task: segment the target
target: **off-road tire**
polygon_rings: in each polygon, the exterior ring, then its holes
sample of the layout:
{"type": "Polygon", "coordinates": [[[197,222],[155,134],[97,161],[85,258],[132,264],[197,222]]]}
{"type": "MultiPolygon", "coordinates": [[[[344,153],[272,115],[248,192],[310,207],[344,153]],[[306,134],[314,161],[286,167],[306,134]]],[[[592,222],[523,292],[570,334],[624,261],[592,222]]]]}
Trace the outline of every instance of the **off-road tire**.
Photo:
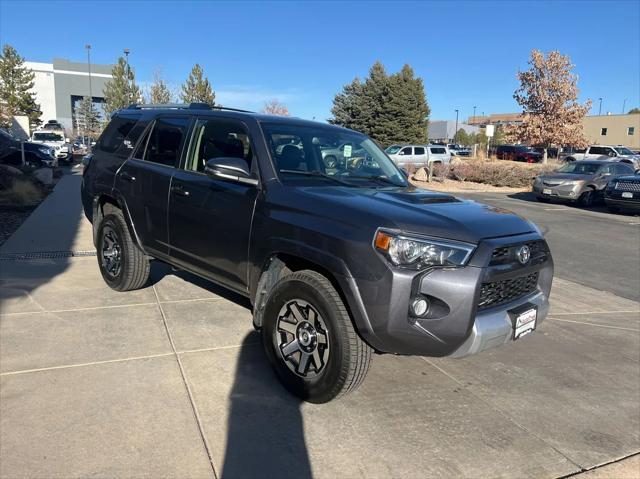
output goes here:
{"type": "Polygon", "coordinates": [[[142,288],[148,281],[150,270],[150,263],[148,258],[132,238],[121,211],[113,208],[102,219],[98,227],[97,240],[97,255],[99,268],[105,282],[113,289],[117,291],[128,291],[142,288]],[[102,252],[105,246],[105,234],[109,229],[116,234],[120,245],[120,253],[121,263],[118,274],[110,274],[106,269],[102,252]]]}
{"type": "Polygon", "coordinates": [[[338,292],[326,277],[312,270],[302,270],[288,275],[280,279],[270,291],[266,303],[262,331],[263,346],[279,380],[293,394],[308,402],[317,403],[325,403],[353,391],[360,385],[367,374],[373,351],[357,334],[347,310],[338,292]],[[283,354],[279,348],[277,329],[281,310],[296,299],[307,303],[316,310],[324,322],[329,343],[329,352],[327,361],[315,377],[303,377],[292,371],[285,361],[283,354]]]}

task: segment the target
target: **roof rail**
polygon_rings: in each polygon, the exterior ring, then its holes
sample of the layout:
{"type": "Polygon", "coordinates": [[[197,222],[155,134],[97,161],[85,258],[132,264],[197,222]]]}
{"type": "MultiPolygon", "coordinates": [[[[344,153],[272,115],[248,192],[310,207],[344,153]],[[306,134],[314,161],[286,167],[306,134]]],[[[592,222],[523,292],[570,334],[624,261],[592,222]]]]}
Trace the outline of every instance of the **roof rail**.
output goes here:
{"type": "Polygon", "coordinates": [[[187,104],[181,104],[177,103],[173,104],[132,104],[127,107],[126,110],[147,109],[180,109],[203,110],[209,110],[213,109],[249,113],[253,113],[253,112],[246,110],[227,107],[216,104],[212,105],[200,102],[194,102],[187,104]]]}

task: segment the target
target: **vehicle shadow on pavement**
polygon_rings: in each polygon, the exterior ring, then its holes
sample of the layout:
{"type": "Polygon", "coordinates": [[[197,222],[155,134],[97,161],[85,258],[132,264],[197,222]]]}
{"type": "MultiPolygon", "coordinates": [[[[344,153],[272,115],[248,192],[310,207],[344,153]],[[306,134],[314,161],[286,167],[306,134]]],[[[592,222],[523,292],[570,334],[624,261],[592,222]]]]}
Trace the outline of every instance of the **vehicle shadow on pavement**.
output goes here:
{"type": "MultiPolygon", "coordinates": [[[[574,202],[558,200],[552,200],[545,202],[540,202],[533,192],[520,192],[511,194],[507,195],[507,197],[512,199],[529,202],[537,203],[543,205],[559,206],[564,206],[581,210],[586,210],[598,213],[605,213],[610,214],[605,205],[602,195],[598,195],[593,205],[589,207],[583,207],[574,202]]],[[[619,213],[617,214],[625,215],[625,213],[619,213]]]]}
{"type": "Polygon", "coordinates": [[[221,477],[223,479],[254,477],[270,477],[303,479],[313,477],[304,434],[304,428],[301,410],[301,401],[285,391],[272,371],[260,343],[259,333],[253,331],[244,338],[239,354],[232,388],[230,392],[226,447],[221,477]]]}

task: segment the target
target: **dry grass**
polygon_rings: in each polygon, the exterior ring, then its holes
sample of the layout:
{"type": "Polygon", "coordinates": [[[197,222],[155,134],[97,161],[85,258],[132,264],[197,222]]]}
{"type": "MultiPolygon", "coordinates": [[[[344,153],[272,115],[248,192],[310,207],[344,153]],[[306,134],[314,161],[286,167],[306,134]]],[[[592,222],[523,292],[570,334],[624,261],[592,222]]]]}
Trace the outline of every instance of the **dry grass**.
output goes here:
{"type": "Polygon", "coordinates": [[[9,187],[1,190],[0,193],[0,205],[7,206],[27,206],[36,204],[44,198],[45,194],[43,189],[30,180],[23,178],[14,178],[9,187]]]}

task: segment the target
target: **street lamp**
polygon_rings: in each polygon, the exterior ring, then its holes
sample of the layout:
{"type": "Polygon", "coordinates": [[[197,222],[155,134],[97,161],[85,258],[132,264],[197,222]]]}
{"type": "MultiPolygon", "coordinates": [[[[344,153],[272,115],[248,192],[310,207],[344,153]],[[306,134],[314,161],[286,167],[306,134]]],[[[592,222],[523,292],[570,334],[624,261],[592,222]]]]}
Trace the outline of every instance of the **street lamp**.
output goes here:
{"type": "Polygon", "coordinates": [[[454,144],[457,144],[457,140],[458,122],[458,118],[459,110],[457,109],[455,109],[456,115],[455,129],[454,136],[454,144]]]}
{"type": "MultiPolygon", "coordinates": [[[[89,89],[90,108],[92,111],[93,105],[92,89],[91,78],[91,68],[90,57],[91,45],[86,43],[85,47],[87,50],[88,67],[89,89]]],[[[91,153],[91,141],[89,141],[88,144],[88,152],[91,153]]],[[[85,130],[85,136],[87,132],[85,130]]]]}
{"type": "Polygon", "coordinates": [[[622,112],[620,113],[624,114],[625,112],[626,103],[627,99],[625,98],[623,102],[622,112]]]}
{"type": "Polygon", "coordinates": [[[128,58],[130,51],[128,48],[125,48],[124,51],[126,62],[126,72],[127,86],[129,83],[129,63],[128,58]]]}
{"type": "Polygon", "coordinates": [[[474,106],[473,107],[473,122],[475,125],[476,121],[476,108],[478,107],[474,106]]]}
{"type": "Polygon", "coordinates": [[[598,98],[599,102],[599,111],[598,116],[602,115],[601,114],[602,100],[602,98],[598,98]]]}

